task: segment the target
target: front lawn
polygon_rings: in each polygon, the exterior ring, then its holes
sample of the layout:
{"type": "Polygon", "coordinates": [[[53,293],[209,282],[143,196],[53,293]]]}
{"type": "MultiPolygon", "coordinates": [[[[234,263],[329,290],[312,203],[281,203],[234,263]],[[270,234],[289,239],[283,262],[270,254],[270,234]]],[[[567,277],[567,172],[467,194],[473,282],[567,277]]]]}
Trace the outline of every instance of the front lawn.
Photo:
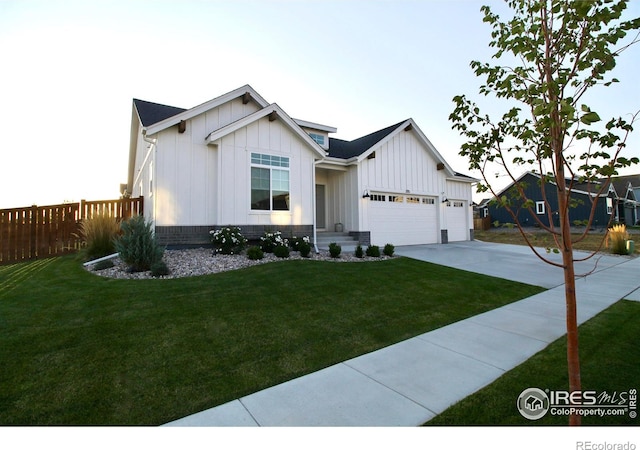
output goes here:
{"type": "MultiPolygon", "coordinates": [[[[457,403],[430,421],[426,425],[568,425],[568,416],[553,415],[549,412],[538,421],[531,421],[521,416],[516,407],[516,401],[521,392],[530,387],[555,391],[568,389],[566,350],[566,338],[562,337],[519,366],[508,372],[491,384],[457,403]]],[[[638,342],[638,331],[640,327],[640,302],[620,301],[579,327],[580,339],[581,373],[583,391],[595,391],[599,397],[605,390],[612,399],[623,400],[624,404],[629,405],[629,390],[640,390],[640,346],[638,342]]],[[[628,409],[623,416],[591,416],[582,418],[583,425],[640,425],[640,419],[629,415],[628,409]]]]}
{"type": "Polygon", "coordinates": [[[340,263],[313,261],[283,261],[215,275],[169,280],[111,280],[88,274],[72,256],[0,268],[0,425],[39,424],[161,424],[206,409],[256,391],[540,292],[540,288],[402,258],[366,263],[340,263]]]}

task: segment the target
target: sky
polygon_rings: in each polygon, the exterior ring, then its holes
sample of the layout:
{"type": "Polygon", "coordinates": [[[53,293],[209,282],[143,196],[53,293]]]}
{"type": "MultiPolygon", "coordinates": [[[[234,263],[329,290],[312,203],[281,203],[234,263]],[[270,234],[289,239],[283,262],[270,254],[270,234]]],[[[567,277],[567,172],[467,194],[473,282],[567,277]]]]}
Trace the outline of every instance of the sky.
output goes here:
{"type": "MultiPolygon", "coordinates": [[[[291,117],[337,127],[334,137],[351,140],[412,117],[454,170],[474,176],[466,160],[457,154],[463,141],[448,120],[455,94],[476,95],[483,80],[475,76],[469,66],[471,60],[490,61],[490,27],[482,22],[480,7],[484,2],[497,11],[505,9],[503,1],[447,0],[369,0],[317,1],[290,0],[128,1],[0,0],[0,208],[119,198],[119,183],[126,183],[132,101],[136,98],[188,109],[248,83],[269,102],[279,104],[291,117]]],[[[640,111],[640,89],[636,78],[640,72],[640,44],[623,53],[613,74],[621,81],[598,98],[606,117],[640,111]]],[[[640,131],[630,139],[627,156],[640,156],[640,131]]],[[[640,17],[640,2],[631,1],[629,17],[640,17]]]]}

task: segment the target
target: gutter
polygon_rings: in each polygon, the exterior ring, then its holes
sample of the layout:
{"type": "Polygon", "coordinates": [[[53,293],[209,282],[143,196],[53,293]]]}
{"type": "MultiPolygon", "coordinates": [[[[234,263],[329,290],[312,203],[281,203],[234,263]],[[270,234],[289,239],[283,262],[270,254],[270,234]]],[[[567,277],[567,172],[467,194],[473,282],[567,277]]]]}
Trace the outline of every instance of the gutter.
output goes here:
{"type": "Polygon", "coordinates": [[[316,165],[322,160],[314,160],[314,164],[312,166],[312,200],[313,222],[312,226],[314,249],[316,254],[320,254],[317,244],[317,236],[316,199],[316,165]]]}

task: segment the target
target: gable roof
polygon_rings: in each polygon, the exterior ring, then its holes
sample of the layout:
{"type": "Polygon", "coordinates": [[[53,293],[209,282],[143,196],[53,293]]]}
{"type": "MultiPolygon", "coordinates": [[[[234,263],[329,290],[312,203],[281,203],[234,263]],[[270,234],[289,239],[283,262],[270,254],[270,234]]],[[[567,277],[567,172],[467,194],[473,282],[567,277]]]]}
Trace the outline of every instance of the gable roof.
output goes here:
{"type": "MultiPolygon", "coordinates": [[[[613,186],[618,197],[624,198],[627,193],[628,187],[635,188],[640,187],[640,177],[639,173],[634,175],[616,176],[611,177],[611,182],[613,186]]],[[[601,181],[607,181],[605,179],[601,181]]]]}
{"type": "Polygon", "coordinates": [[[174,116],[187,110],[185,109],[156,103],[137,99],[134,99],[133,101],[141,122],[144,127],[148,127],[154,124],[174,116]]]}
{"type": "Polygon", "coordinates": [[[302,130],[298,124],[281,109],[278,105],[274,103],[253,113],[227,125],[213,131],[204,139],[209,144],[214,144],[223,137],[238,130],[239,129],[265,117],[269,116],[271,121],[271,114],[275,114],[288,128],[302,140],[308,144],[317,154],[319,158],[324,158],[326,154],[325,150],[321,148],[317,142],[312,139],[309,135],[302,130]]]}
{"type": "Polygon", "coordinates": [[[377,131],[352,141],[348,141],[334,138],[329,138],[329,156],[342,159],[349,159],[361,155],[394,131],[402,124],[406,122],[406,120],[377,131]]]}
{"type": "MultiPolygon", "coordinates": [[[[152,135],[177,124],[181,122],[192,118],[236,98],[246,96],[248,101],[250,99],[256,102],[262,109],[270,104],[263,98],[249,85],[243,86],[190,109],[184,109],[142,101],[138,102],[143,109],[145,116],[144,120],[140,110],[138,110],[138,114],[142,123],[147,135],[152,135]],[[143,121],[148,119],[148,125],[143,121]]],[[[138,106],[134,99],[134,107],[138,106]]]]}
{"type": "Polygon", "coordinates": [[[437,162],[443,164],[449,177],[458,181],[473,183],[480,181],[472,177],[454,171],[448,164],[418,126],[413,119],[410,118],[403,121],[372,133],[352,141],[348,141],[332,138],[329,139],[329,153],[327,157],[344,160],[351,160],[355,159],[359,162],[368,157],[376,148],[402,131],[406,131],[415,133],[418,139],[423,143],[427,150],[437,162]]]}

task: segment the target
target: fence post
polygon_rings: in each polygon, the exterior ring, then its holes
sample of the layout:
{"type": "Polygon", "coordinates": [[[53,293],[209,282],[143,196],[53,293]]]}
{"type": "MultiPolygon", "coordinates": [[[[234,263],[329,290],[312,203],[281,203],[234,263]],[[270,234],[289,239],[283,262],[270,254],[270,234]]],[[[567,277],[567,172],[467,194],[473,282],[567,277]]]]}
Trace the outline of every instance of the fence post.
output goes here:
{"type": "Polygon", "coordinates": [[[32,205],[30,212],[30,220],[29,255],[29,259],[37,259],[37,238],[39,217],[38,214],[38,209],[37,205],[32,205]]]}

